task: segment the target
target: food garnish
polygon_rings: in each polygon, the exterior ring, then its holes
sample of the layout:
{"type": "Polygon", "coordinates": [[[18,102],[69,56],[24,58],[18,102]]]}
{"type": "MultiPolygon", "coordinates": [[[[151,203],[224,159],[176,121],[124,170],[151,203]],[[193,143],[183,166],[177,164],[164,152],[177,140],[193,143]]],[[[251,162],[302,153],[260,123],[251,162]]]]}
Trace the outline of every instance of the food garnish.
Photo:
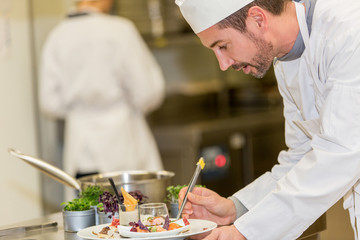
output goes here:
{"type": "Polygon", "coordinates": [[[98,203],[99,196],[103,194],[104,193],[104,189],[101,186],[97,185],[92,185],[94,186],[89,186],[84,189],[85,190],[80,193],[80,198],[87,199],[90,203],[91,206],[97,205],[98,203]]]}
{"type": "Polygon", "coordinates": [[[103,227],[99,233],[92,231],[92,234],[96,235],[98,238],[103,239],[114,239],[115,237],[115,233],[119,233],[118,232],[117,226],[114,226],[113,223],[108,226],[103,227]]]}
{"type": "Polygon", "coordinates": [[[198,162],[197,165],[200,165],[202,170],[203,168],[204,170],[205,164],[204,159],[201,157],[198,162]]]}
{"type": "Polygon", "coordinates": [[[140,220],[139,219],[137,223],[135,222],[130,222],[129,225],[133,227],[129,230],[132,232],[150,232],[148,228],[144,226],[140,220]]]}
{"type": "Polygon", "coordinates": [[[171,230],[177,229],[182,227],[182,226],[176,223],[172,222],[173,223],[170,223],[168,228],[169,232],[171,230]]]}
{"type": "Polygon", "coordinates": [[[99,233],[100,234],[109,234],[107,233],[111,230],[109,226],[107,226],[103,228],[99,233]]]}
{"type": "MultiPolygon", "coordinates": [[[[143,204],[147,201],[148,197],[144,195],[141,191],[137,190],[133,191],[129,191],[128,193],[132,196],[138,201],[138,205],[143,204]]],[[[124,202],[124,198],[122,194],[120,194],[120,202],[122,203],[124,202]]]]}
{"type": "Polygon", "coordinates": [[[184,221],[185,226],[190,225],[189,221],[185,218],[183,218],[183,223],[184,221]]]}
{"type": "Polygon", "coordinates": [[[164,229],[169,230],[170,222],[170,220],[168,216],[166,216],[165,221],[163,227],[164,229]]]}
{"type": "Polygon", "coordinates": [[[120,226],[120,220],[114,217],[113,218],[113,219],[110,225],[110,226],[117,227],[119,224],[120,226]]]}
{"type": "Polygon", "coordinates": [[[117,199],[116,196],[107,191],[104,191],[99,197],[97,207],[100,212],[109,213],[111,213],[111,215],[107,216],[110,218],[115,216],[115,213],[119,211],[119,204],[117,199]]]}
{"type": "MultiPolygon", "coordinates": [[[[168,216],[165,218],[165,222],[163,226],[145,226],[139,219],[138,222],[130,222],[129,224],[131,227],[130,231],[133,232],[140,232],[147,233],[160,232],[169,231],[184,227],[184,226],[181,225],[177,223],[179,221],[170,221],[169,217],[168,216]]],[[[117,227],[119,224],[119,219],[113,218],[113,219],[112,223],[107,226],[103,227],[98,233],[93,231],[92,230],[92,234],[96,235],[98,238],[103,239],[113,239],[118,237],[119,232],[117,227]]],[[[184,218],[183,217],[183,222],[185,226],[191,224],[184,218]]],[[[184,233],[189,231],[189,229],[186,229],[179,233],[184,233]]]]}
{"type": "Polygon", "coordinates": [[[123,187],[121,187],[121,191],[124,198],[124,204],[127,212],[128,211],[133,211],[136,207],[138,203],[138,200],[137,200],[131,195],[125,191],[123,187]]]}
{"type": "MultiPolygon", "coordinates": [[[[141,221],[142,220],[138,220],[138,222],[132,222],[128,224],[131,226],[133,227],[129,230],[132,232],[160,232],[169,231],[183,227],[179,224],[174,222],[170,222],[170,220],[168,216],[165,218],[165,222],[162,226],[160,225],[145,226],[141,221]]],[[[187,220],[183,219],[185,226],[188,225],[189,225],[189,222],[187,220]]]]}

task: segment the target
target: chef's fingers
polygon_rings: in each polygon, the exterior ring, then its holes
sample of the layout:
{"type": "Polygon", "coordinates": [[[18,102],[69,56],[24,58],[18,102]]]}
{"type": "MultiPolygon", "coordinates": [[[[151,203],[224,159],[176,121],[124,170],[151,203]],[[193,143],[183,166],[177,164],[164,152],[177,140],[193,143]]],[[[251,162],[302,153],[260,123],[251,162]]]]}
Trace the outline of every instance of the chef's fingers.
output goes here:
{"type": "Polygon", "coordinates": [[[196,240],[203,239],[211,233],[212,232],[206,232],[208,233],[204,233],[191,236],[189,239],[193,239],[196,240]]]}
{"type": "Polygon", "coordinates": [[[184,211],[182,213],[182,218],[184,218],[189,219],[191,214],[192,214],[192,210],[191,213],[188,213],[184,211]]]}
{"type": "Polygon", "coordinates": [[[215,229],[211,231],[210,234],[209,234],[203,238],[200,239],[207,240],[218,240],[220,236],[220,231],[217,230],[219,229],[215,229]]]}
{"type": "Polygon", "coordinates": [[[210,234],[204,238],[202,239],[205,240],[230,240],[234,239],[239,240],[246,240],[246,238],[236,229],[234,225],[232,225],[230,226],[220,227],[213,230],[212,230],[210,234]]]}
{"type": "Polygon", "coordinates": [[[186,193],[188,187],[185,187],[181,189],[178,196],[179,203],[181,204],[186,193]]]}
{"type": "Polygon", "coordinates": [[[193,205],[194,204],[202,206],[210,204],[209,203],[208,199],[210,198],[206,197],[205,197],[189,192],[187,197],[189,202],[190,201],[193,205]]]}

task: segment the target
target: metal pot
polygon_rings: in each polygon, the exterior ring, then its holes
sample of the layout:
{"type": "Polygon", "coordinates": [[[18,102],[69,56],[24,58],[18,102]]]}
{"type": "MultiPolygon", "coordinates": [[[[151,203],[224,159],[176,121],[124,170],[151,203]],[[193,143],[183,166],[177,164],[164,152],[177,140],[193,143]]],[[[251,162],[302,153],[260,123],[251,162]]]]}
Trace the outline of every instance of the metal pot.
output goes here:
{"type": "Polygon", "coordinates": [[[175,174],[173,172],[165,171],[157,171],[153,172],[149,171],[119,171],[86,176],[76,179],[60,169],[55,167],[40,159],[24,154],[17,150],[12,149],[8,149],[9,153],[14,156],[23,160],[52,178],[61,183],[81,191],[87,188],[88,186],[99,185],[105,190],[113,193],[113,189],[108,180],[109,177],[113,178],[115,185],[119,192],[122,186],[127,192],[138,190],[148,197],[147,202],[164,202],[166,197],[166,187],[171,185],[171,181],[175,174]]]}

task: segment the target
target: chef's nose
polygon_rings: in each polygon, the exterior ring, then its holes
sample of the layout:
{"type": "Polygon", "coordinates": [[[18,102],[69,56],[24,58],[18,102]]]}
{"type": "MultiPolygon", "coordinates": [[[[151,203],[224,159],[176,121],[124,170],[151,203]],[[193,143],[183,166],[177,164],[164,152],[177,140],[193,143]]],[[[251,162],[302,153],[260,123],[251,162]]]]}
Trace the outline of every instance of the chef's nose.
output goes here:
{"type": "Polygon", "coordinates": [[[234,60],[231,58],[224,55],[216,54],[217,59],[219,63],[219,66],[222,71],[225,71],[226,70],[234,64],[234,60]]]}

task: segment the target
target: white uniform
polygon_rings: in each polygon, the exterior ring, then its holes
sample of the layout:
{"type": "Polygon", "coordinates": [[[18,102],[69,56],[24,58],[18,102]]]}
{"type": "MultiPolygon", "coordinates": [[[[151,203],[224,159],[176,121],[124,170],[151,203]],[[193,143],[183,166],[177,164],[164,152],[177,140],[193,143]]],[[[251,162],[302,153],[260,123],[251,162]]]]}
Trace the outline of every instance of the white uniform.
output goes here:
{"type": "Polygon", "coordinates": [[[78,171],[83,172],[105,172],[127,170],[162,170],[163,168],[157,147],[144,115],[153,110],[161,104],[164,97],[164,79],[160,68],[135,27],[128,19],[97,13],[92,13],[87,15],[68,18],[58,25],[51,33],[44,47],[41,70],[40,99],[41,109],[50,115],[66,119],[64,162],[66,172],[73,175],[78,171]]]}
{"type": "Polygon", "coordinates": [[[289,240],[298,238],[311,224],[334,204],[345,195],[344,207],[349,209],[352,223],[359,223],[360,218],[355,221],[355,217],[360,217],[360,207],[359,188],[357,183],[360,178],[360,0],[318,0],[315,7],[310,38],[306,39],[306,27],[303,6],[296,3],[299,22],[306,49],[299,59],[286,62],[275,60],[274,65],[279,88],[284,100],[284,113],[286,120],[286,140],[289,150],[281,152],[279,156],[279,164],[245,188],[234,194],[244,205],[249,211],[233,223],[248,240],[268,239],[277,240],[289,240]]]}

